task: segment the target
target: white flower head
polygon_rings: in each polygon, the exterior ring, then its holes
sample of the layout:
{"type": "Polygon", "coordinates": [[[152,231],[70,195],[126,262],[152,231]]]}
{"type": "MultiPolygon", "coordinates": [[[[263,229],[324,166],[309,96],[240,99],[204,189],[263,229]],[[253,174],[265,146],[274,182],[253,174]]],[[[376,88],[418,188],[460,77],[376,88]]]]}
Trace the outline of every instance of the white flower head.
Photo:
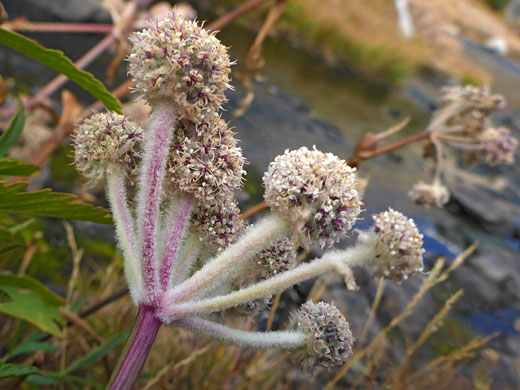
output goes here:
{"type": "Polygon", "coordinates": [[[267,203],[274,211],[291,220],[294,225],[294,235],[302,246],[308,248],[316,244],[329,247],[344,237],[354,224],[361,210],[361,201],[356,187],[357,183],[354,168],[349,167],[345,161],[330,153],[324,153],[315,149],[311,150],[304,147],[292,151],[286,150],[284,154],[277,157],[270,165],[263,179],[265,190],[264,197],[267,203]]]}

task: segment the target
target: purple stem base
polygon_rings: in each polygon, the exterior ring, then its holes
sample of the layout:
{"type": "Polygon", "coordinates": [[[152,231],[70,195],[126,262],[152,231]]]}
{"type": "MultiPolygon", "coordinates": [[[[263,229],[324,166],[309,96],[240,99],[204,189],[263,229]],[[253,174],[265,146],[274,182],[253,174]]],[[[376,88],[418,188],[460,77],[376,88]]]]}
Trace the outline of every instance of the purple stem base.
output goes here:
{"type": "Polygon", "coordinates": [[[114,370],[112,377],[106,389],[115,390],[132,390],[143,367],[162,322],[155,316],[155,310],[152,306],[140,305],[137,317],[132,330],[118,364],[114,370]]]}

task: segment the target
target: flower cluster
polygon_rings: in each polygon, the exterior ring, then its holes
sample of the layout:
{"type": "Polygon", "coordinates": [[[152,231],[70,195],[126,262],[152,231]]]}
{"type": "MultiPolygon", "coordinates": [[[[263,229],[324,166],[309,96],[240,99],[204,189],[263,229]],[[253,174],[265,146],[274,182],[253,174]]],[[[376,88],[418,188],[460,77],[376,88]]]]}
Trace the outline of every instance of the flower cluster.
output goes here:
{"type": "Polygon", "coordinates": [[[441,182],[425,183],[424,181],[420,181],[414,185],[408,194],[411,199],[420,205],[442,207],[448,202],[450,198],[450,194],[447,188],[441,182]]]}
{"type": "Polygon", "coordinates": [[[282,156],[278,156],[270,165],[263,179],[265,190],[264,198],[267,204],[277,212],[288,217],[294,225],[294,233],[304,247],[308,248],[318,243],[322,246],[331,246],[344,237],[352,227],[361,211],[361,201],[356,188],[355,169],[349,167],[345,161],[330,153],[324,153],[315,149],[311,150],[304,147],[293,151],[287,150],[282,156]]]}
{"type": "Polygon", "coordinates": [[[177,109],[183,117],[197,122],[217,111],[226,100],[224,92],[229,88],[230,61],[226,49],[213,34],[209,33],[195,22],[173,16],[156,22],[150,22],[149,28],[134,34],[131,39],[133,48],[129,58],[129,72],[136,82],[136,91],[141,95],[153,106],[157,100],[168,99],[177,109]]]}
{"type": "Polygon", "coordinates": [[[134,35],[129,71],[136,82],[136,89],[152,108],[145,134],[137,125],[114,113],[98,114],[80,124],[75,141],[76,165],[80,173],[91,179],[104,180],[116,227],[118,243],[123,253],[125,273],[133,301],[139,308],[139,319],[122,361],[112,381],[111,389],[133,388],[160,324],[182,326],[200,334],[243,347],[285,349],[294,351],[294,357],[303,369],[311,372],[343,363],[352,352],[353,337],[348,323],[339,311],[329,304],[308,302],[301,307],[292,330],[271,332],[248,332],[227,327],[208,315],[232,308],[264,309],[274,294],[327,272],[336,272],[344,276],[349,287],[355,286],[352,267],[367,265],[373,268],[373,275],[401,281],[422,268],[422,237],[411,220],[392,210],[374,217],[374,228],[360,235],[356,244],[344,250],[327,252],[320,258],[297,265],[296,252],[300,246],[310,250],[314,245],[331,246],[347,235],[359,217],[362,205],[354,169],[333,154],[305,148],[285,152],[271,163],[264,177],[265,199],[272,212],[248,227],[239,217],[240,212],[232,192],[241,186],[245,160],[232,132],[218,114],[229,80],[229,61],[225,47],[218,40],[195,23],[174,17],[150,24],[149,28],[134,35]],[[137,172],[136,200],[127,196],[128,176],[137,172]]]}
{"type": "Polygon", "coordinates": [[[173,182],[180,190],[191,194],[205,205],[211,205],[229,197],[232,191],[239,188],[242,182],[244,172],[243,167],[246,161],[239,147],[233,133],[228,127],[225,121],[215,114],[206,120],[199,123],[186,120],[179,121],[175,129],[169,157],[167,178],[173,182]]]}
{"type": "Polygon", "coordinates": [[[126,172],[130,177],[134,175],[141,153],[140,144],[142,136],[142,129],[124,116],[111,112],[96,114],[83,121],[77,126],[74,137],[74,156],[76,169],[93,184],[103,181],[109,168],[114,165],[123,166],[126,172]]]}
{"type": "Polygon", "coordinates": [[[482,161],[494,166],[500,163],[512,164],[518,143],[509,129],[502,127],[494,128],[490,114],[505,107],[505,98],[498,94],[492,94],[487,87],[464,86],[444,87],[440,107],[434,114],[428,129],[431,141],[427,146],[426,155],[434,155],[436,159],[436,171],[433,183],[429,184],[422,182],[417,183],[409,192],[409,196],[419,204],[441,207],[449,201],[449,193],[447,188],[441,184],[441,177],[444,172],[445,160],[451,158],[455,163],[460,156],[450,156],[450,152],[461,152],[464,161],[469,164],[482,161]]]}
{"type": "MultiPolygon", "coordinates": [[[[232,289],[240,289],[271,278],[276,275],[290,270],[296,267],[296,253],[293,245],[290,239],[284,237],[259,253],[255,257],[247,266],[241,269],[238,277],[233,284],[232,289]]],[[[243,307],[238,307],[243,312],[254,315],[259,313],[266,309],[270,303],[272,298],[272,294],[247,302],[243,307]]]]}
{"type": "Polygon", "coordinates": [[[502,127],[497,128],[489,127],[481,134],[480,138],[482,146],[478,152],[482,155],[482,159],[493,166],[503,162],[509,164],[514,164],[514,155],[518,145],[518,140],[512,136],[511,132],[509,129],[502,127]]]}
{"type": "Polygon", "coordinates": [[[373,230],[376,234],[375,243],[375,251],[376,255],[373,261],[373,274],[374,276],[401,282],[416,273],[422,271],[423,267],[422,256],[424,252],[423,245],[423,235],[420,234],[413,220],[408,218],[401,213],[391,209],[373,216],[374,225],[373,230]]]}
{"type": "Polygon", "coordinates": [[[303,370],[312,372],[324,368],[329,369],[335,366],[342,365],[352,353],[352,349],[354,338],[350,330],[349,324],[337,308],[329,304],[322,302],[314,303],[311,300],[303,305],[295,316],[296,329],[301,331],[307,335],[305,347],[305,353],[299,353],[293,354],[293,359],[301,366],[303,370]]]}
{"type": "Polygon", "coordinates": [[[234,241],[243,231],[245,227],[243,221],[239,218],[240,210],[234,199],[230,198],[226,201],[221,201],[209,206],[203,205],[199,205],[192,215],[192,227],[197,233],[206,248],[210,248],[210,251],[217,252],[225,248],[234,241]]]}

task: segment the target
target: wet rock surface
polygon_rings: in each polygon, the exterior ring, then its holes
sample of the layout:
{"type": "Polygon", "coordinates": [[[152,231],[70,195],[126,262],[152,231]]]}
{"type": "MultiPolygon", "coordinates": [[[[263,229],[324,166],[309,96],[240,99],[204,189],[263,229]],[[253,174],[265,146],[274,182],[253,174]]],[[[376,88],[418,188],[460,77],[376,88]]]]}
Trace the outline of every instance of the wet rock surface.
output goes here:
{"type": "Polygon", "coordinates": [[[10,16],[23,12],[23,15],[32,21],[47,21],[51,20],[56,21],[81,22],[110,22],[108,12],[104,9],[100,0],[4,0],[3,3],[10,16]]]}

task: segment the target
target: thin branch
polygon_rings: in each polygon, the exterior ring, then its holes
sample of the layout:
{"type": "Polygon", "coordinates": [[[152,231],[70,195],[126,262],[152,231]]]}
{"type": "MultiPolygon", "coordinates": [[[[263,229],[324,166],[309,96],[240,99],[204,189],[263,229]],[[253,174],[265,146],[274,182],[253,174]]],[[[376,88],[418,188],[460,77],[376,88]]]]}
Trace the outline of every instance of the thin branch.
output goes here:
{"type": "Polygon", "coordinates": [[[361,152],[356,158],[352,158],[347,161],[348,165],[354,167],[358,167],[361,162],[368,159],[384,154],[407,145],[418,141],[427,139],[431,136],[431,132],[427,130],[422,132],[391,144],[372,151],[361,152]]]}
{"type": "Polygon", "coordinates": [[[59,32],[70,33],[99,33],[103,34],[112,32],[114,25],[112,24],[90,23],[71,23],[49,22],[32,22],[23,17],[17,18],[3,24],[2,27],[13,31],[38,32],[50,32],[55,33],[59,32]]]}
{"type": "Polygon", "coordinates": [[[263,201],[258,204],[247,210],[239,216],[239,219],[243,220],[247,220],[248,219],[252,216],[256,214],[262,210],[267,207],[267,205],[265,201],[263,201]]]}
{"type": "Polygon", "coordinates": [[[228,25],[236,19],[249,12],[255,8],[265,3],[272,1],[273,0],[250,0],[234,10],[224,15],[208,25],[208,30],[214,30],[212,31],[220,30],[228,25]]]}

